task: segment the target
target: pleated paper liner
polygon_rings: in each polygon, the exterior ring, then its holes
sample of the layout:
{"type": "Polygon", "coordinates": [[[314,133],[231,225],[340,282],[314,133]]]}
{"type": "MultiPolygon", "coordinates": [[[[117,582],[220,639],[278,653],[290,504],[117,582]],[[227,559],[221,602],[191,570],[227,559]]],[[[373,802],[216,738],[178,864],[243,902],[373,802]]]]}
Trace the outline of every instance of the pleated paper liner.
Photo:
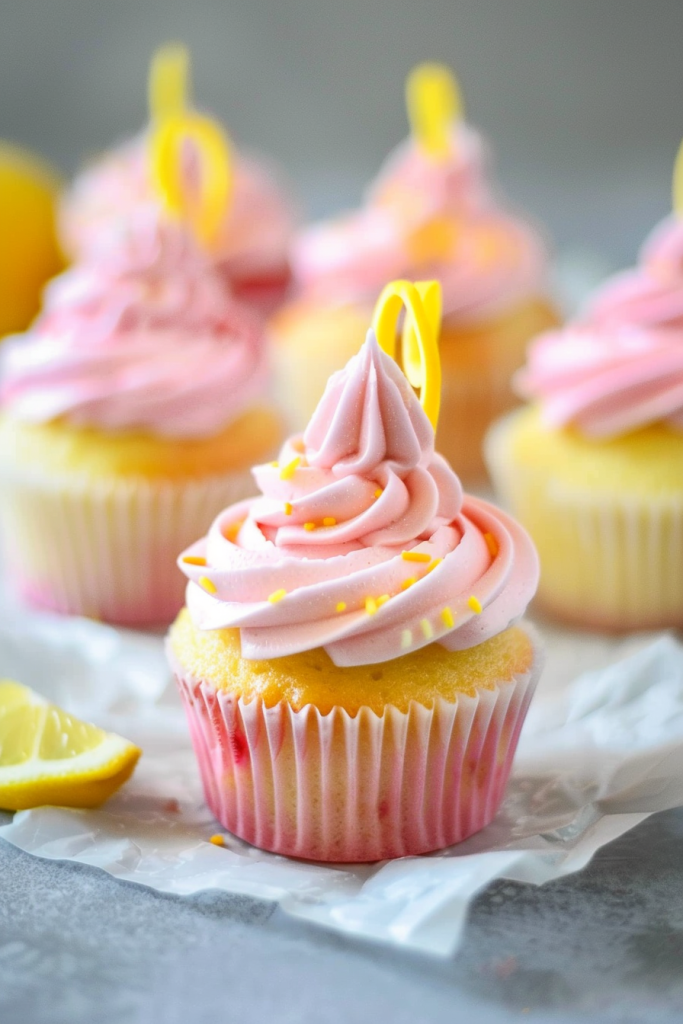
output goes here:
{"type": "Polygon", "coordinates": [[[447,847],[484,828],[494,817],[502,800],[521,728],[541,669],[537,652],[530,672],[459,697],[456,702],[439,701],[431,709],[413,701],[407,713],[388,705],[381,717],[365,706],[354,717],[338,706],[324,716],[311,704],[296,712],[284,701],[268,709],[259,698],[247,703],[187,673],[168,650],[183,701],[208,805],[219,822],[231,833],[259,848],[299,858],[338,862],[367,862],[425,853],[447,847]]]}
{"type": "Polygon", "coordinates": [[[683,496],[607,495],[573,487],[526,466],[516,465],[508,440],[514,427],[515,412],[498,422],[489,433],[486,444],[487,461],[495,489],[512,514],[527,528],[538,550],[542,567],[537,602],[557,617],[574,624],[615,631],[683,626],[683,496]]]}
{"type": "Polygon", "coordinates": [[[206,531],[221,509],[254,493],[253,477],[247,470],[188,481],[89,481],[73,477],[53,477],[33,472],[1,482],[0,515],[5,564],[9,577],[22,596],[37,606],[67,614],[82,615],[121,625],[145,626],[169,624],[182,606],[186,581],[175,564],[179,553],[206,531]]]}

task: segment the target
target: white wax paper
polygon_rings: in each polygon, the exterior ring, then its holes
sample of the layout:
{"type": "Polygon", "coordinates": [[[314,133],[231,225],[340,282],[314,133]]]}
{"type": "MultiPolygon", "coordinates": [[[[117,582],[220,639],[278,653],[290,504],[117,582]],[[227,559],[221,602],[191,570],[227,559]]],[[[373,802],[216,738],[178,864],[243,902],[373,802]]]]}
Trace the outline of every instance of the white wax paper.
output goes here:
{"type": "Polygon", "coordinates": [[[92,811],[45,808],[19,813],[0,830],[0,837],[37,856],[87,863],[125,880],[181,895],[213,888],[278,901],[288,913],[348,934],[443,955],[457,948],[470,901],[489,881],[501,877],[539,884],[582,868],[601,846],[633,827],[650,813],[683,804],[683,647],[666,633],[617,641],[542,627],[548,647],[548,663],[523,733],[506,799],[497,819],[486,830],[444,853],[367,866],[334,866],[305,863],[261,852],[227,835],[224,849],[208,843],[209,836],[221,831],[204,805],[185,722],[164,661],[161,638],[120,631],[85,620],[65,620],[7,609],[0,622],[0,676],[14,676],[69,709],[128,736],[145,751],[133,779],[103,809],[92,811]],[[591,666],[595,667],[571,682],[572,675],[591,666]]]}

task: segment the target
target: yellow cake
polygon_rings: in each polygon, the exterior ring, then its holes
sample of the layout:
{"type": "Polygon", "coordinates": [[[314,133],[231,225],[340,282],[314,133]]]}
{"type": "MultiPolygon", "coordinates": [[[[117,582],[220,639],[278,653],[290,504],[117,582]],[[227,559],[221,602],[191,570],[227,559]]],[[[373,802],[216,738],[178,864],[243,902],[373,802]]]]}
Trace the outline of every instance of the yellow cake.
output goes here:
{"type": "Polygon", "coordinates": [[[330,861],[369,861],[434,851],[462,840],[490,822],[501,802],[518,737],[540,668],[536,640],[520,619],[535,589],[539,565],[528,536],[500,510],[463,494],[455,471],[434,452],[434,431],[439,417],[438,283],[397,281],[384,290],[363,347],[331,381],[304,434],[289,438],[276,461],[253,469],[260,494],[220,513],[205,536],[181,554],[178,565],[189,580],[185,608],[170,631],[166,650],[184,703],[208,805],[225,827],[244,840],[277,853],[330,861]],[[405,302],[415,331],[402,336],[407,375],[396,365],[397,325],[405,302]]]}
{"type": "Polygon", "coordinates": [[[241,657],[239,629],[200,630],[194,625],[187,609],[183,609],[170,631],[169,637],[172,654],[192,676],[210,681],[215,688],[248,703],[258,698],[267,709],[284,702],[297,713],[310,704],[325,716],[338,706],[354,717],[364,707],[381,716],[389,705],[407,714],[413,701],[432,709],[439,701],[456,702],[460,694],[474,697],[479,688],[491,688],[493,681],[505,683],[531,670],[534,656],[534,645],[528,633],[521,627],[513,627],[472,648],[452,652],[434,643],[413,653],[378,664],[337,667],[323,648],[269,660],[248,660],[241,657]]]}

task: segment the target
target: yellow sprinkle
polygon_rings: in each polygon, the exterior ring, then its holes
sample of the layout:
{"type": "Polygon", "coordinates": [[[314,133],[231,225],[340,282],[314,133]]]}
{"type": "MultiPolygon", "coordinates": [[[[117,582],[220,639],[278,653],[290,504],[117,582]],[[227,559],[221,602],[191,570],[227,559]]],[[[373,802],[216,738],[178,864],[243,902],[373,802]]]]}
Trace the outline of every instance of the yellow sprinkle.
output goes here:
{"type": "Polygon", "coordinates": [[[493,559],[498,555],[499,547],[496,538],[490,533],[488,532],[483,535],[488,548],[490,554],[493,559]]]}
{"type": "Polygon", "coordinates": [[[270,464],[272,468],[278,468],[279,466],[279,462],[277,461],[272,461],[270,464]]]}
{"type": "Polygon", "coordinates": [[[379,488],[374,492],[374,496],[376,499],[380,497],[383,493],[383,489],[379,488]]]}
{"type": "Polygon", "coordinates": [[[217,590],[215,585],[212,580],[205,576],[201,576],[198,581],[199,585],[207,592],[211,594],[215,594],[217,590]]]}
{"type": "Polygon", "coordinates": [[[187,556],[183,558],[183,562],[190,565],[199,566],[206,566],[207,562],[205,558],[198,556],[187,556]]]}
{"type": "Polygon", "coordinates": [[[420,622],[420,626],[423,634],[426,639],[430,639],[434,636],[434,632],[430,622],[426,619],[422,619],[420,622]]]}
{"type": "Polygon", "coordinates": [[[345,601],[341,601],[337,603],[336,608],[336,612],[340,613],[345,611],[347,606],[345,601]]]}
{"type": "Polygon", "coordinates": [[[479,614],[483,611],[480,601],[473,594],[468,600],[468,605],[471,610],[477,614],[479,614]]]}
{"type": "Polygon", "coordinates": [[[412,635],[411,630],[407,629],[403,629],[401,635],[401,648],[405,649],[411,646],[412,642],[412,635]]]}
{"type": "Polygon", "coordinates": [[[323,517],[323,526],[327,527],[331,527],[336,525],[337,521],[335,517],[323,517]]]}
{"type": "Polygon", "coordinates": [[[296,456],[280,470],[280,474],[279,475],[281,480],[287,480],[291,479],[301,462],[301,456],[296,456]]]}
{"type": "Polygon", "coordinates": [[[408,577],[402,582],[401,587],[402,590],[406,590],[416,582],[416,577],[408,577]]]}
{"type": "Polygon", "coordinates": [[[316,524],[313,522],[307,522],[305,523],[304,524],[304,530],[310,532],[316,529],[316,524]]]}
{"type": "Polygon", "coordinates": [[[390,594],[385,594],[376,599],[378,600],[376,602],[378,608],[388,602],[390,598],[390,594]]]}
{"type": "Polygon", "coordinates": [[[427,563],[432,560],[429,554],[421,552],[409,551],[403,551],[401,556],[404,560],[409,561],[427,563]]]}
{"type": "Polygon", "coordinates": [[[291,515],[293,510],[293,505],[289,502],[285,502],[284,505],[284,511],[287,516],[291,515]]]}
{"type": "Polygon", "coordinates": [[[223,836],[219,834],[217,834],[210,837],[209,842],[217,846],[221,846],[221,847],[225,845],[225,840],[223,836]]]}
{"type": "Polygon", "coordinates": [[[452,629],[454,625],[454,617],[452,611],[450,607],[444,607],[441,612],[441,619],[445,627],[449,629],[452,629]]]}
{"type": "Polygon", "coordinates": [[[375,599],[371,597],[367,597],[365,600],[365,609],[368,615],[374,615],[377,611],[378,607],[377,603],[375,599]]]}
{"type": "Polygon", "coordinates": [[[432,571],[439,565],[443,562],[443,558],[434,558],[425,572],[428,573],[432,571]]]}
{"type": "Polygon", "coordinates": [[[280,589],[268,595],[268,601],[271,603],[277,603],[283,599],[286,596],[287,592],[285,589],[280,589]]]}

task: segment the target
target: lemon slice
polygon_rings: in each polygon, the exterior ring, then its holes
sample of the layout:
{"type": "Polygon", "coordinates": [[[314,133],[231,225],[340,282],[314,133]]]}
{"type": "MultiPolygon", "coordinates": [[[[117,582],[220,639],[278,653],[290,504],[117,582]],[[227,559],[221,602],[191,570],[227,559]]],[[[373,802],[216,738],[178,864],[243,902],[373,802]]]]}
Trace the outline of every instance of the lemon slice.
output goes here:
{"type": "Polygon", "coordinates": [[[48,804],[75,807],[96,807],[112,795],[132,774],[141,751],[124,738],[77,719],[44,699],[27,687],[9,680],[0,680],[0,807],[9,810],[20,810],[48,804]]]}
{"type": "Polygon", "coordinates": [[[38,311],[42,289],[47,280],[63,269],[64,261],[57,239],[56,209],[60,186],[58,177],[49,165],[22,148],[0,141],[0,335],[25,329],[38,311]]]}

